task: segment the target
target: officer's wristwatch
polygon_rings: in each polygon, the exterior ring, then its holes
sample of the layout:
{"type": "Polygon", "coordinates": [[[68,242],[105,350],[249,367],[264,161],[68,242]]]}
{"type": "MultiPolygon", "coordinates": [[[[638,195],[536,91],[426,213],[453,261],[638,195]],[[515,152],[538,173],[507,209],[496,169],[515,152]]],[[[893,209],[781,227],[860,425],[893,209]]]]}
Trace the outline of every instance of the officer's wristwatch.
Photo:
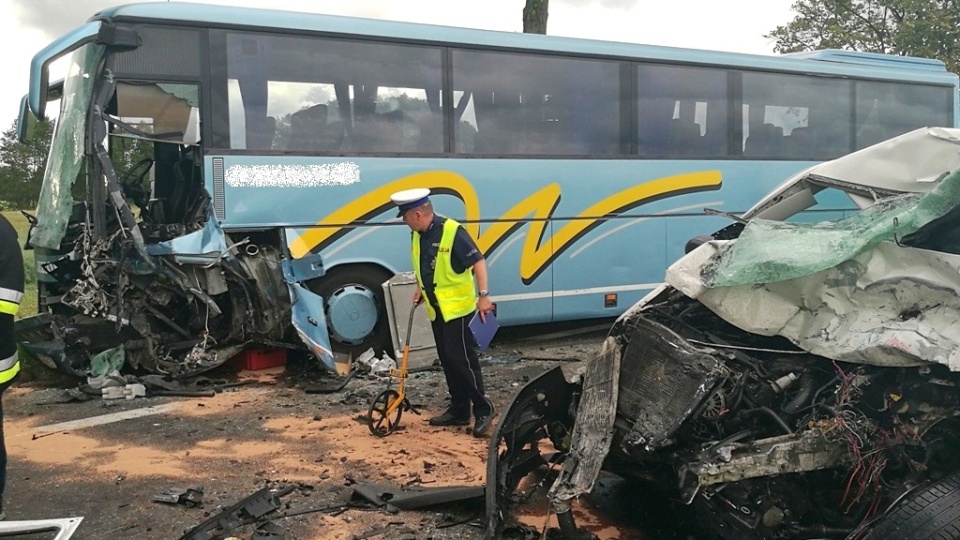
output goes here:
{"type": "Polygon", "coordinates": [[[487,290],[480,290],[479,293],[479,297],[483,298],[484,297],[488,297],[489,294],[487,290]]]}

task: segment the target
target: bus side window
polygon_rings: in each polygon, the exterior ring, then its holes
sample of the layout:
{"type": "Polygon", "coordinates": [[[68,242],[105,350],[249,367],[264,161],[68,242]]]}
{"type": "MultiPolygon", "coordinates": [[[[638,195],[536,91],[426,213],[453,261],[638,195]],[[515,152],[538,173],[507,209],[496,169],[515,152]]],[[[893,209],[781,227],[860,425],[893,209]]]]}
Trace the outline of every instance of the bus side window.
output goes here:
{"type": "Polygon", "coordinates": [[[924,126],[953,126],[952,112],[942,104],[948,101],[951,90],[945,87],[937,88],[920,85],[873,81],[857,81],[856,86],[856,149],[860,149],[924,126]]]}
{"type": "Polygon", "coordinates": [[[852,81],[789,74],[742,72],[742,128],[744,156],[776,159],[821,160],[828,159],[847,153],[850,149],[851,136],[849,119],[854,117],[852,81]]]}
{"type": "Polygon", "coordinates": [[[467,125],[476,129],[476,134],[458,121],[457,151],[479,154],[545,156],[614,154],[620,150],[620,65],[615,62],[552,57],[529,54],[510,54],[457,50],[453,57],[453,83],[458,90],[471,95],[475,125],[467,121],[467,125]]]}
{"type": "Polygon", "coordinates": [[[637,64],[638,119],[637,150],[640,155],[661,157],[718,156],[726,154],[728,97],[727,74],[721,70],[689,67],[637,64]]]}
{"type": "Polygon", "coordinates": [[[292,153],[322,153],[351,151],[395,153],[442,152],[444,139],[440,89],[443,85],[441,48],[427,46],[320,37],[227,31],[227,125],[224,130],[231,149],[253,150],[274,148],[292,153]],[[421,133],[425,127],[433,129],[432,141],[421,147],[421,133]],[[271,130],[262,120],[269,114],[276,119],[276,128],[271,130]]]}

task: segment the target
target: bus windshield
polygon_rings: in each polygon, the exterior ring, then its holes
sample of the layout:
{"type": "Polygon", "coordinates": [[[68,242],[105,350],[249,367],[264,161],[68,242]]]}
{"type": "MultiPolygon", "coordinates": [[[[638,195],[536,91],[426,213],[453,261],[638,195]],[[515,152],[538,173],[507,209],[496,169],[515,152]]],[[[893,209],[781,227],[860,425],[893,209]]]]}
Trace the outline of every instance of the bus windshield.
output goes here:
{"type": "Polygon", "coordinates": [[[84,137],[89,105],[92,98],[96,69],[104,51],[104,47],[90,43],[81,47],[72,54],[64,87],[60,111],[52,138],[49,157],[38,202],[37,225],[30,238],[31,245],[56,249],[60,247],[73,207],[73,187],[84,167],[84,137]]]}

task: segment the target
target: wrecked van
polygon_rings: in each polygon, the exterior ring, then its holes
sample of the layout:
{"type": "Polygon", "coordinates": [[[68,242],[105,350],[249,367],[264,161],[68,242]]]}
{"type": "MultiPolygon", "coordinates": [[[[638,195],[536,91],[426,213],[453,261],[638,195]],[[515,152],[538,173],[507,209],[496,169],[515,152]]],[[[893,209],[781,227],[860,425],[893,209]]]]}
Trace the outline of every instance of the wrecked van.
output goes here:
{"type": "Polygon", "coordinates": [[[525,385],[503,415],[491,439],[488,470],[487,537],[522,538],[528,528],[516,518],[525,503],[545,498],[564,538],[587,538],[573,517],[577,500],[592,491],[601,470],[612,471],[658,491],[675,506],[683,538],[762,539],[960,539],[960,304],[960,130],[931,128],[914,131],[795,175],[726,228],[688,246],[691,251],[668,269],[664,283],[616,320],[598,353],[571,382],[558,368],[525,385]],[[815,210],[818,200],[842,194],[856,207],[841,219],[803,223],[790,220],[802,210],[815,210]]]}

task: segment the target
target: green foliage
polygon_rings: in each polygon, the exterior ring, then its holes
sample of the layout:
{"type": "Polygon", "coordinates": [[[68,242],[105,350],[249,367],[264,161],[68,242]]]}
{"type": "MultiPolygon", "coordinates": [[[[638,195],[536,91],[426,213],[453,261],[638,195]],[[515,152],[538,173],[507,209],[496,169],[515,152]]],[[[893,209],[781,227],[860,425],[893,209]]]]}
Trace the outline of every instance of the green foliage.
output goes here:
{"type": "Polygon", "coordinates": [[[39,195],[50,145],[52,125],[49,121],[37,121],[36,132],[31,141],[24,143],[18,142],[16,134],[16,120],[13,125],[0,136],[0,195],[0,210],[17,209],[35,209],[39,195]]]}
{"type": "Polygon", "coordinates": [[[956,73],[960,68],[960,3],[950,0],[798,0],[791,6],[797,16],[789,24],[778,27],[765,37],[777,40],[773,51],[781,53],[808,51],[830,48],[940,59],[945,63],[949,71],[956,73]]]}

